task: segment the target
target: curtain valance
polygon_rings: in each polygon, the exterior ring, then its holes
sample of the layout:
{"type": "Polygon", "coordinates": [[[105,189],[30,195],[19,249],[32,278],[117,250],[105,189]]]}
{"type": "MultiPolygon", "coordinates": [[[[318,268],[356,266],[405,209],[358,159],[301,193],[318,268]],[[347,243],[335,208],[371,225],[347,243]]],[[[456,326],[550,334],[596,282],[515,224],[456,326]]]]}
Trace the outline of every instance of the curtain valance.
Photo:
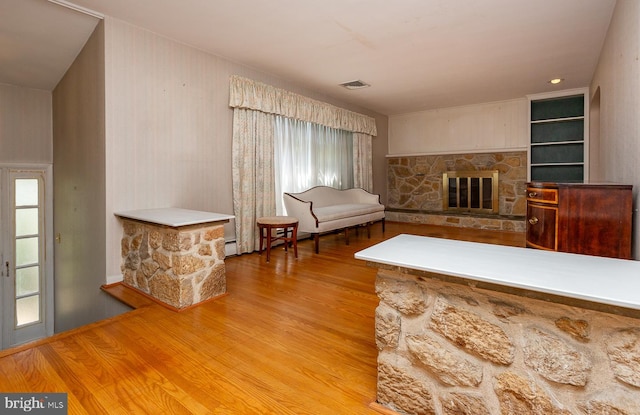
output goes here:
{"type": "Polygon", "coordinates": [[[287,117],[318,124],[333,128],[376,136],[377,132],[375,119],[371,117],[357,113],[265,84],[238,76],[232,76],[230,80],[230,106],[234,108],[244,108],[287,117]]]}

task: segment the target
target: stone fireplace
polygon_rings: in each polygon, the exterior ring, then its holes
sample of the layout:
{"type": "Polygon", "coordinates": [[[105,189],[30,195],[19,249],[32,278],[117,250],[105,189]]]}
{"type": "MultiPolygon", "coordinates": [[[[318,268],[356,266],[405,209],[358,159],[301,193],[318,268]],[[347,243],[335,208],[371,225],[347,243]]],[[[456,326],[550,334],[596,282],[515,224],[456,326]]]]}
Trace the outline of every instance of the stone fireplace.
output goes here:
{"type": "Polygon", "coordinates": [[[386,219],[392,221],[473,228],[525,232],[526,201],[527,157],[526,151],[471,153],[387,157],[388,194],[386,208],[386,219]],[[444,185],[444,174],[450,172],[481,174],[487,171],[499,173],[491,185],[492,193],[492,209],[451,209],[446,208],[444,185]],[[493,198],[497,196],[494,204],[493,198]]]}

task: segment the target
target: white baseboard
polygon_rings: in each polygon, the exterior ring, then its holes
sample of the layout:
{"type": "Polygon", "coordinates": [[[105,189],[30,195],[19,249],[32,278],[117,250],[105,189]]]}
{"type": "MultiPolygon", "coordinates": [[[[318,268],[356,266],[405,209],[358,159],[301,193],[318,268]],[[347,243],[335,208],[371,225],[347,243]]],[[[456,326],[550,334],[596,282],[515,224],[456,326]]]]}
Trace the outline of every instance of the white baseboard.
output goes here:
{"type": "Polygon", "coordinates": [[[225,242],[225,256],[237,255],[237,245],[235,241],[225,242]]]}
{"type": "Polygon", "coordinates": [[[117,283],[123,281],[123,276],[122,274],[118,274],[116,275],[111,275],[106,277],[106,284],[108,285],[117,283]]]}

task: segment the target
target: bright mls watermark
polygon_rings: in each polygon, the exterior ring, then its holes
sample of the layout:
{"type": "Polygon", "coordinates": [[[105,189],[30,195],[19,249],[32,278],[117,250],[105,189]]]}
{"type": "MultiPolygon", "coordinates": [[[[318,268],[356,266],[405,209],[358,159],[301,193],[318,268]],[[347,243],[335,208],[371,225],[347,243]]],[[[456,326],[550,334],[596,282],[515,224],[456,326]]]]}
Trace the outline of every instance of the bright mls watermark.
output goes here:
{"type": "Polygon", "coordinates": [[[0,415],[20,414],[61,415],[68,415],[68,397],[67,393],[0,393],[0,415]]]}

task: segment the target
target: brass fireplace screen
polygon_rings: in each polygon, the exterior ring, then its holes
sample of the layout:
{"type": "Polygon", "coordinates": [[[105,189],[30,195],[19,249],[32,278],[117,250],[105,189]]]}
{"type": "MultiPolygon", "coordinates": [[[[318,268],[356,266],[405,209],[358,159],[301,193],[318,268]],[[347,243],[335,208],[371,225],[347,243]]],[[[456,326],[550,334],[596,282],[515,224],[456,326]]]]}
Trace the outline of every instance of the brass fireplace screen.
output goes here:
{"type": "Polygon", "coordinates": [[[495,214],[499,213],[498,185],[498,170],[490,171],[452,171],[443,173],[443,211],[453,211],[483,213],[491,213],[495,214]]]}

